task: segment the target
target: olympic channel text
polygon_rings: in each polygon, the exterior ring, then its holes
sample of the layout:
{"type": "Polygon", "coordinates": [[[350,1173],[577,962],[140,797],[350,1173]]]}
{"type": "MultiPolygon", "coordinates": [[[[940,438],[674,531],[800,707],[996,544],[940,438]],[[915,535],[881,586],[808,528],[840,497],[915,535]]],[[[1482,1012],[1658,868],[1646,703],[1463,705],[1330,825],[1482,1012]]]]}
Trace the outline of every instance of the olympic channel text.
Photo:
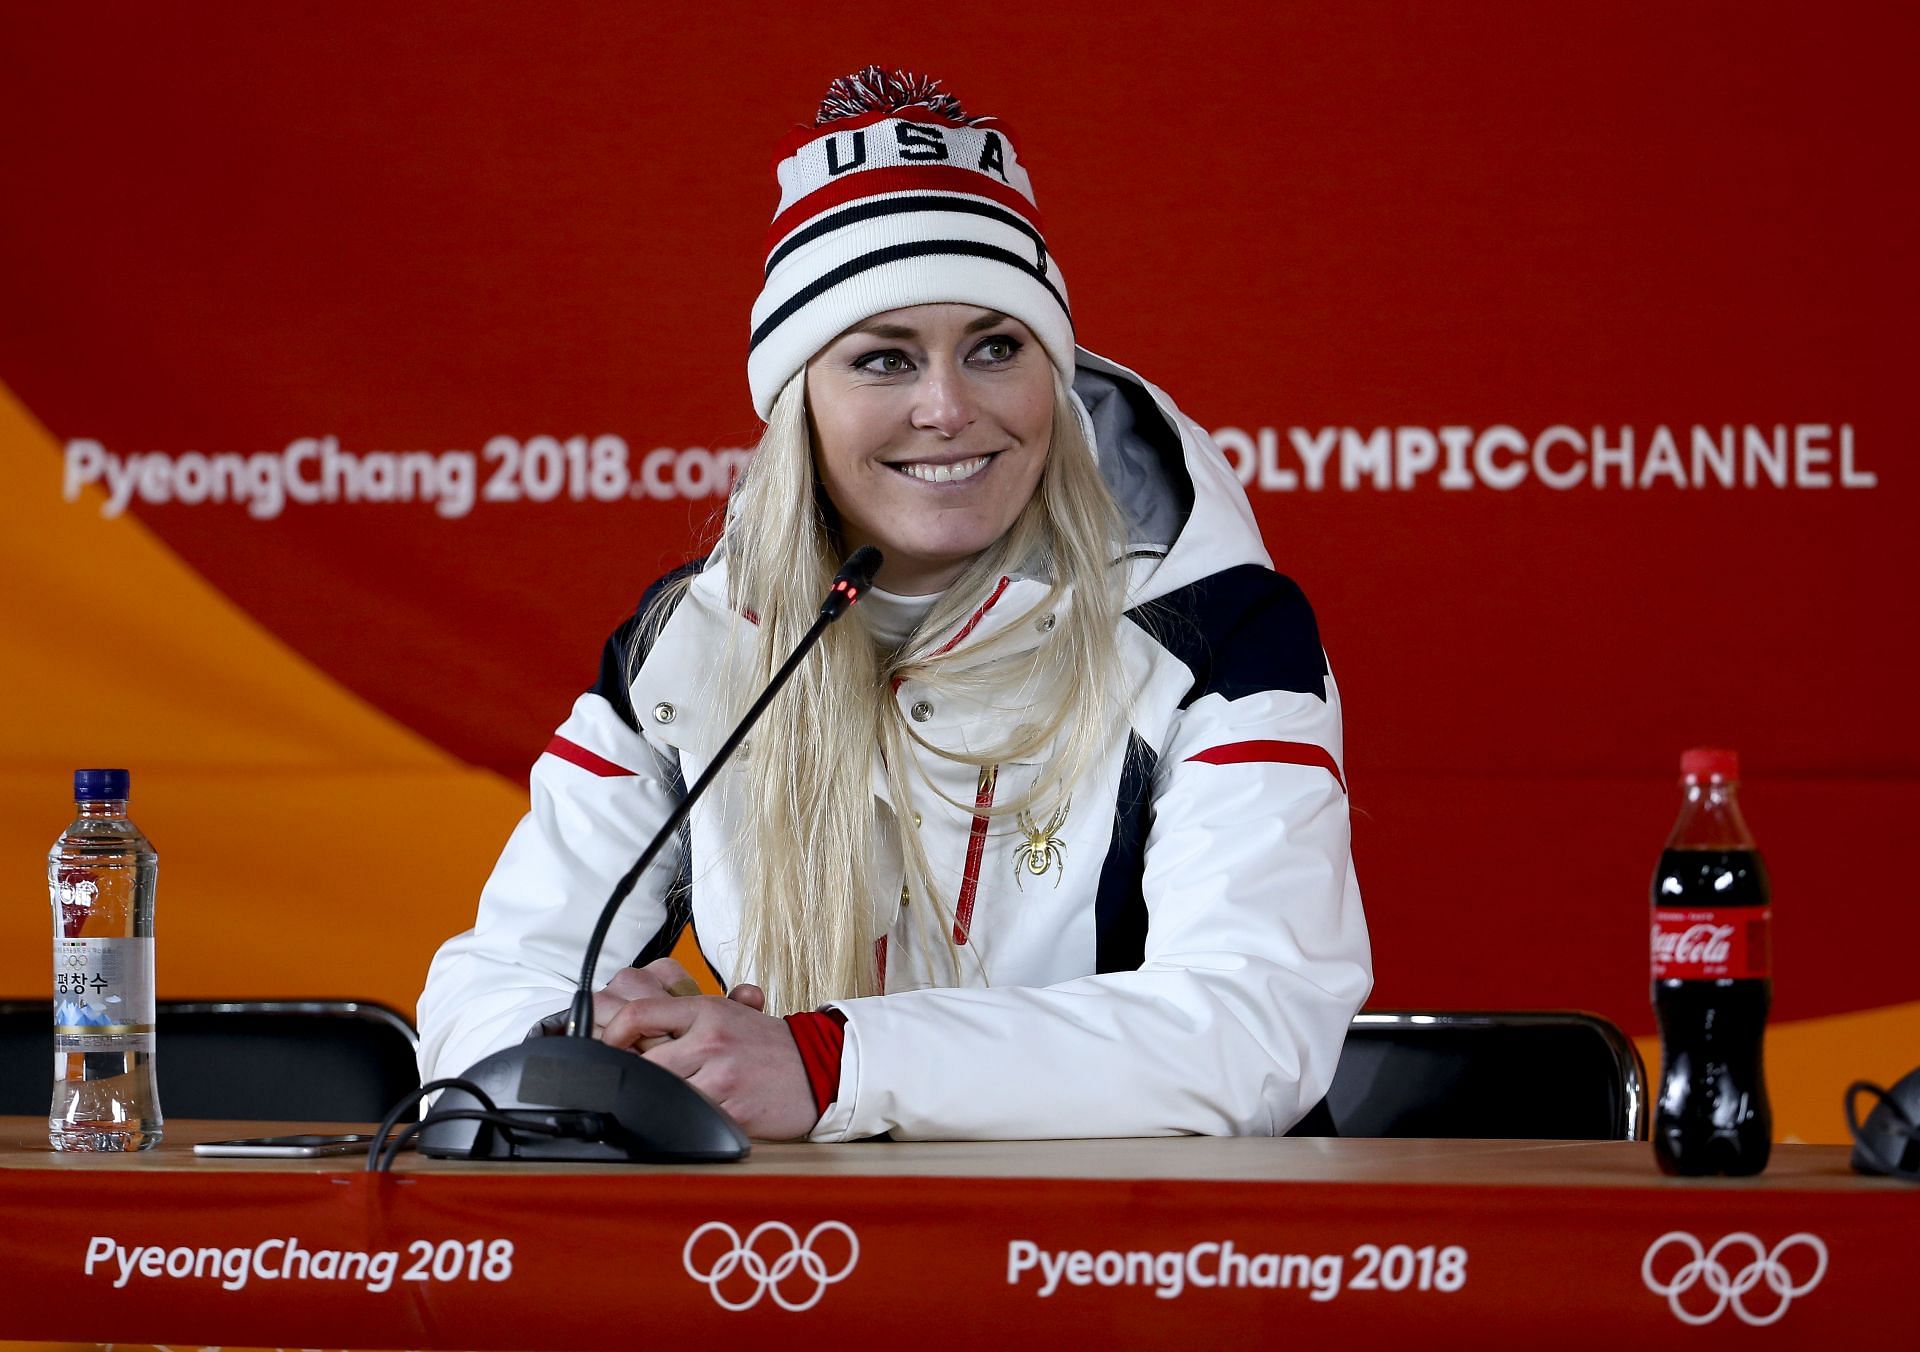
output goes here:
{"type": "MultiPolygon", "coordinates": [[[[1635,428],[1556,424],[1529,435],[1512,426],[1219,428],[1212,434],[1241,482],[1256,493],[1513,490],[1532,485],[1552,491],[1766,490],[1874,489],[1878,474],[1859,465],[1852,424],[1801,423],[1635,428]]],[[[253,519],[272,520],[289,508],[336,504],[429,504],[442,518],[459,519],[483,504],[723,499],[750,458],[748,448],[658,447],[635,455],[623,437],[609,433],[591,437],[492,437],[481,450],[350,450],[332,435],[294,439],[278,452],[113,452],[94,439],[69,440],[63,456],[63,498],[72,503],[90,486],[102,490],[101,516],[119,517],[131,504],[242,507],[253,519]]]]}

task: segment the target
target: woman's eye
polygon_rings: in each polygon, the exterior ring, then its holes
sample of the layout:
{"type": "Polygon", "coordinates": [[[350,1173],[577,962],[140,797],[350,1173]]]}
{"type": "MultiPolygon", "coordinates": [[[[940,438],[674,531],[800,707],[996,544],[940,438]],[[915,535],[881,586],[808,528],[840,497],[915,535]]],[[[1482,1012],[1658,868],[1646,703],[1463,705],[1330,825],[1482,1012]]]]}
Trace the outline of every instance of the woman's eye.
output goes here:
{"type": "Polygon", "coordinates": [[[900,373],[910,369],[911,364],[903,354],[896,349],[868,354],[858,359],[854,364],[859,369],[873,373],[890,374],[900,373]]]}
{"type": "Polygon", "coordinates": [[[976,349],[976,353],[988,362],[999,363],[1011,360],[1021,348],[1020,340],[1010,336],[1000,335],[984,339],[976,349]]]}

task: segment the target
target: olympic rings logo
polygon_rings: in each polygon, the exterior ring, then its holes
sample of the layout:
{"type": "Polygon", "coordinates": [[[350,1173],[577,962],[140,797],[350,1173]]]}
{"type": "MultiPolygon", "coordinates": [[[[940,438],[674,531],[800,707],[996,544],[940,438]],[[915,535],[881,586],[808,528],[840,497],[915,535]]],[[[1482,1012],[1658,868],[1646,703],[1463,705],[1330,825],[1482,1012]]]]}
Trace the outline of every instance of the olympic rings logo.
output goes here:
{"type": "Polygon", "coordinates": [[[1743,1231],[1729,1234],[1704,1251],[1700,1240],[1684,1231],[1672,1231],[1656,1239],[1645,1254],[1642,1265],[1642,1281],[1654,1294],[1665,1296],[1675,1317],[1692,1326],[1713,1322],[1730,1306],[1739,1319],[1751,1326],[1766,1326],[1782,1318],[1792,1300],[1812,1290],[1822,1279],[1828,1267],[1828,1250],[1820,1238],[1804,1231],[1787,1236],[1769,1251],[1755,1235],[1743,1231]],[[1665,1282],[1655,1278],[1655,1258],[1673,1243],[1690,1256],[1665,1282]],[[1804,1247],[1812,1256],[1811,1274],[1798,1281],[1783,1259],[1789,1252],[1804,1247]],[[1709,1310],[1691,1311],[1683,1305],[1683,1296],[1699,1283],[1716,1299],[1709,1310]],[[1763,1282],[1777,1300],[1771,1309],[1756,1313],[1744,1299],[1763,1282]],[[1720,1259],[1729,1248],[1747,1251],[1750,1260],[1734,1274],[1720,1259]]]}
{"type": "Polygon", "coordinates": [[[766,1295],[782,1308],[794,1312],[807,1311],[820,1301],[827,1287],[844,1279],[852,1272],[859,1255],[859,1241],[850,1227],[836,1220],[817,1223],[802,1240],[793,1228],[781,1222],[765,1222],[755,1227],[744,1239],[728,1224],[712,1220],[698,1227],[689,1237],[683,1249],[683,1263],[689,1276],[708,1286],[716,1302],[725,1310],[742,1311],[753,1307],[766,1295]],[[830,1232],[843,1236],[848,1250],[844,1262],[835,1270],[829,1272],[826,1261],[815,1251],[816,1241],[830,1232]],[[695,1249],[708,1234],[720,1235],[728,1246],[704,1270],[696,1264],[695,1249]],[[811,1292],[797,1301],[785,1288],[797,1273],[813,1286],[811,1292]],[[785,1246],[776,1252],[762,1252],[762,1240],[772,1236],[785,1246]],[[722,1285],[737,1273],[742,1274],[731,1294],[722,1292],[722,1285]],[[741,1297],[738,1289],[745,1283],[752,1283],[751,1293],[741,1297]]]}

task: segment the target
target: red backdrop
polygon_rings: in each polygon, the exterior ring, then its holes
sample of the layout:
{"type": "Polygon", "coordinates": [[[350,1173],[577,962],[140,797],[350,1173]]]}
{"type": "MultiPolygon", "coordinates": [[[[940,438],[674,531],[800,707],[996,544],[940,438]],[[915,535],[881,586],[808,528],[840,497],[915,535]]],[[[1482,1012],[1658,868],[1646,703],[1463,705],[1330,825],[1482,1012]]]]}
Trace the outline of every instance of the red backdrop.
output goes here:
{"type": "MultiPolygon", "coordinates": [[[[1899,371],[1911,358],[1915,13],[1910,7],[1729,6],[1150,7],[1074,3],[1002,12],[629,7],[14,9],[0,22],[0,119],[11,208],[0,217],[0,377],[23,413],[6,446],[12,510],[73,533],[137,525],[292,656],[456,765],[518,781],[646,581],[696,548],[729,449],[753,444],[743,358],[779,135],[807,115],[827,79],[872,60],[923,68],[1018,129],[1084,342],[1162,384],[1244,464],[1273,555],[1313,599],[1348,705],[1348,769],[1382,1005],[1588,1006],[1646,1034],[1646,881],[1673,812],[1676,753],[1705,742],[1742,750],[1749,810],[1776,879],[1778,1019],[1899,1015],[1850,1028],[1889,1074],[1916,1059],[1920,994],[1906,937],[1920,732],[1908,695],[1912,414],[1899,371]],[[326,439],[376,477],[374,452],[422,452],[410,501],[273,501],[273,476],[322,479],[326,439]]],[[[465,925],[491,845],[406,884],[419,936],[380,954],[382,992],[404,1000],[436,936],[465,925]]],[[[59,828],[61,774],[101,743],[56,732],[0,736],[36,844],[59,828]]],[[[311,843],[324,868],[424,824],[380,812],[311,843]]],[[[29,664],[63,613],[16,580],[8,650],[29,664]]],[[[364,972],[342,957],[271,981],[350,989],[364,972]]],[[[90,614],[145,602],[131,586],[78,597],[90,614]]],[[[165,761],[217,774],[222,752],[165,761]]]]}

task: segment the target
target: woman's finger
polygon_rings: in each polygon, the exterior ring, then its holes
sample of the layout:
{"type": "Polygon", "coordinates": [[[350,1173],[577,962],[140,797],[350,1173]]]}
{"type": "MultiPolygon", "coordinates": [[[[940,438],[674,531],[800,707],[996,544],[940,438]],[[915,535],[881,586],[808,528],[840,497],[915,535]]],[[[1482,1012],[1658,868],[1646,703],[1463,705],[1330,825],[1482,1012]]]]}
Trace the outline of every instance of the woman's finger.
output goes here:
{"type": "Polygon", "coordinates": [[[610,995],[623,1002],[665,994],[666,984],[652,968],[659,964],[650,964],[648,968],[624,968],[615,973],[602,989],[602,993],[610,995]]]}
{"type": "Polygon", "coordinates": [[[677,1037],[690,1027],[701,1002],[661,995],[629,1002],[609,1018],[598,1037],[610,1046],[623,1047],[636,1046],[648,1038],[677,1037]]]}
{"type": "Polygon", "coordinates": [[[639,1049],[645,1059],[690,1081],[706,1066],[707,1051],[696,1045],[699,1040],[662,1037],[639,1049]]]}
{"type": "Polygon", "coordinates": [[[609,1020],[629,1002],[628,998],[602,990],[592,995],[592,1011],[595,1037],[599,1035],[609,1020]]]}
{"type": "Polygon", "coordinates": [[[655,960],[638,970],[659,983],[660,989],[676,995],[698,992],[698,984],[681,964],[670,957],[655,960]],[[690,991],[675,988],[682,985],[689,987],[690,991]]]}

